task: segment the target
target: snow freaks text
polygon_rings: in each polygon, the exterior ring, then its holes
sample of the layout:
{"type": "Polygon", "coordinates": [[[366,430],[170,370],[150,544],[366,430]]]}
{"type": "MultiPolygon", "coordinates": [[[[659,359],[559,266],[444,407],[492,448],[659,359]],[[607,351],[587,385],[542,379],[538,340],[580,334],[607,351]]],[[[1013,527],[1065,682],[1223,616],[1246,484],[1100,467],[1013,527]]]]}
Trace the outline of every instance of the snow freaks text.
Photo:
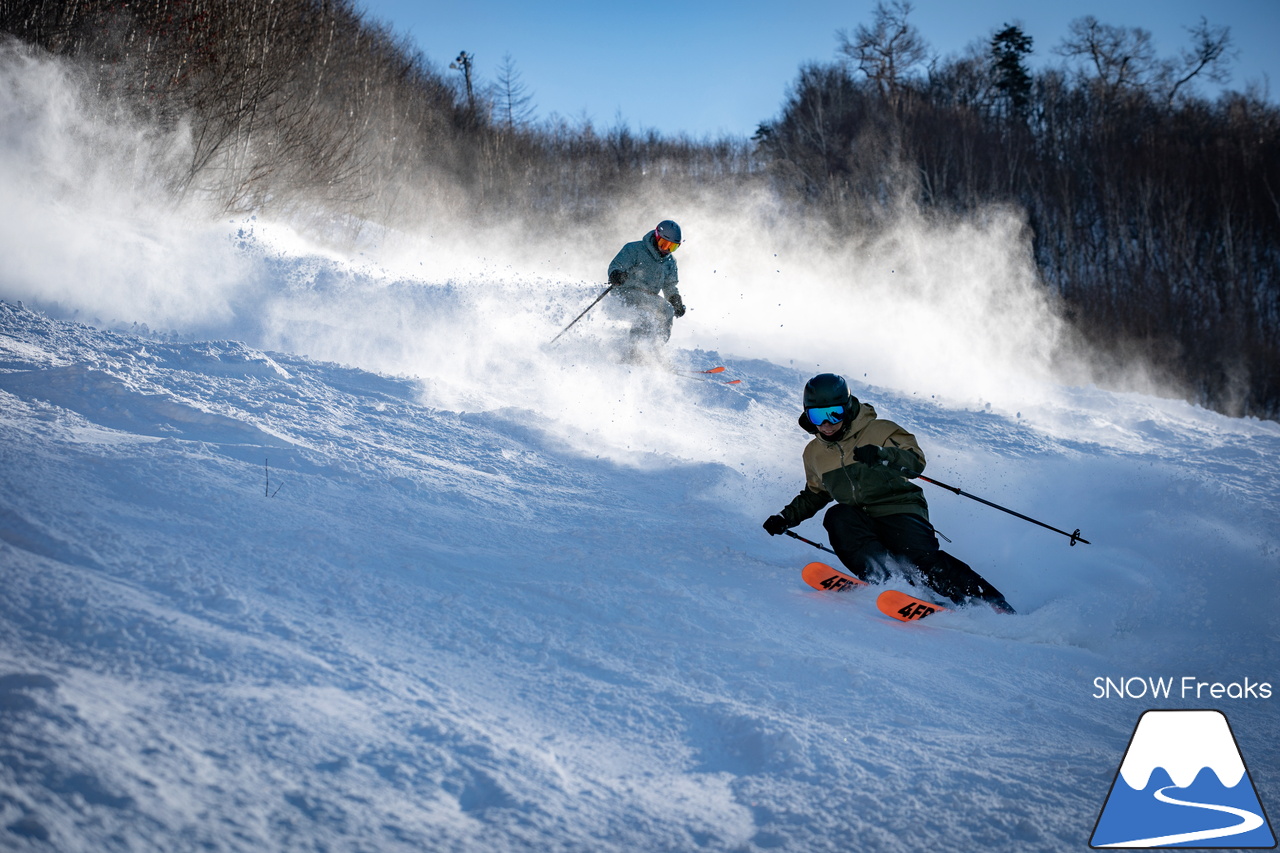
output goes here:
{"type": "Polygon", "coordinates": [[[1256,681],[1248,677],[1227,683],[1202,680],[1194,676],[1168,677],[1137,676],[1112,678],[1099,676],[1093,680],[1093,699],[1171,699],[1199,700],[1246,699],[1272,699],[1272,683],[1256,681]]]}

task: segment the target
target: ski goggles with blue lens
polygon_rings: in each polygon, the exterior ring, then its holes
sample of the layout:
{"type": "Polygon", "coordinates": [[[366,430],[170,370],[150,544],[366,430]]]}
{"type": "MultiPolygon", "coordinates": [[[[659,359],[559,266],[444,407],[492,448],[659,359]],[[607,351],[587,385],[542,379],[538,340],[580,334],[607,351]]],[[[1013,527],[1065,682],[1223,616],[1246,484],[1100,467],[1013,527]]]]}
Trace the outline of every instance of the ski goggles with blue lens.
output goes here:
{"type": "Polygon", "coordinates": [[[835,406],[807,408],[806,413],[811,423],[817,426],[829,423],[833,424],[837,424],[843,421],[845,416],[845,407],[841,405],[835,406]]]}

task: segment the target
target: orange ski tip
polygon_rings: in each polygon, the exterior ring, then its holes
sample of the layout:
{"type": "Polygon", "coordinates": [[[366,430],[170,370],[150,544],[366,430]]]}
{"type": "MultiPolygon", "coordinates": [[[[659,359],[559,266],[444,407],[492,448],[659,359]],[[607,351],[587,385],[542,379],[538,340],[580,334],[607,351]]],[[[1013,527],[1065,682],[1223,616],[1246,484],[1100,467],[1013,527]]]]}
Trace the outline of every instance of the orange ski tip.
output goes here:
{"type": "Polygon", "coordinates": [[[948,608],[919,599],[897,590],[886,590],[877,597],[877,608],[886,615],[897,620],[906,622],[917,621],[938,612],[945,612],[948,608]]]}
{"type": "Polygon", "coordinates": [[[724,366],[718,366],[702,371],[703,372],[709,374],[716,374],[724,372],[727,368],[724,366]]]}
{"type": "Polygon", "coordinates": [[[811,562],[802,569],[802,578],[809,586],[822,591],[840,591],[866,585],[864,581],[836,569],[824,563],[818,562],[811,562]]]}

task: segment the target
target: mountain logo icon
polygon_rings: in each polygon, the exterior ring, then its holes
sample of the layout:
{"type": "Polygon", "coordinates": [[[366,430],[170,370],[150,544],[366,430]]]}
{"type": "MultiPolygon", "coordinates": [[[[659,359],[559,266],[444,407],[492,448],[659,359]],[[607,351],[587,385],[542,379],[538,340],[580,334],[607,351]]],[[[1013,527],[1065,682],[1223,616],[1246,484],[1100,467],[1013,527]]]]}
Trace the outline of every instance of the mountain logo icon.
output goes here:
{"type": "Polygon", "coordinates": [[[1089,842],[1092,848],[1228,847],[1233,848],[1274,848],[1277,843],[1226,716],[1217,710],[1149,710],[1139,719],[1089,842]]]}

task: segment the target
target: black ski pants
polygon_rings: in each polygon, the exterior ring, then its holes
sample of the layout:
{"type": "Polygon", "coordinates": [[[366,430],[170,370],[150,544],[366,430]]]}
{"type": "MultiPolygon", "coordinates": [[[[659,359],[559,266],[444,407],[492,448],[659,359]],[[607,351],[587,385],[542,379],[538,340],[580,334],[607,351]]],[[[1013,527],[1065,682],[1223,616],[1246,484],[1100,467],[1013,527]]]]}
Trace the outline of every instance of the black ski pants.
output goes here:
{"type": "Polygon", "coordinates": [[[856,576],[871,583],[881,583],[889,578],[896,566],[914,584],[910,570],[915,569],[923,582],[940,595],[959,605],[972,599],[1003,603],[1003,597],[997,589],[966,564],[940,548],[932,527],[927,520],[911,512],[875,517],[856,507],[838,503],[826,512],[823,522],[833,549],[843,564],[856,576]]]}

